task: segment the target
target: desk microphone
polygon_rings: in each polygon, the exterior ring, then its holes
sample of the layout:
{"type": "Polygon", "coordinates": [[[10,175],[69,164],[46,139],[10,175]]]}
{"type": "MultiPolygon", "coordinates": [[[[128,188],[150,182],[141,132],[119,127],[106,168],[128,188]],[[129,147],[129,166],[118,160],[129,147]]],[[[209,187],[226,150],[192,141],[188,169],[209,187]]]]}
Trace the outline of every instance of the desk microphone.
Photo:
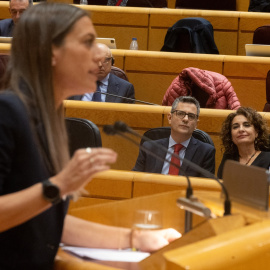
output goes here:
{"type": "Polygon", "coordinates": [[[105,92],[97,91],[96,92],[106,95],[111,96],[112,96],[120,98],[127,100],[129,100],[135,102],[146,104],[150,105],[161,106],[161,105],[156,104],[144,101],[139,100],[126,97],[113,94],[105,92]]]}
{"type": "MultiPolygon", "coordinates": [[[[147,152],[153,156],[164,161],[166,161],[172,164],[171,162],[158,156],[147,149],[141,145],[141,146],[135,141],[127,136],[126,136],[122,133],[129,133],[147,141],[151,140],[149,139],[145,136],[141,136],[140,134],[136,132],[123,122],[119,121],[118,121],[113,125],[107,125],[103,127],[104,132],[111,135],[115,135],[116,134],[121,136],[130,141],[141,148],[143,150],[147,152]]],[[[180,159],[183,163],[184,160],[190,167],[196,171],[209,178],[211,178],[217,181],[220,185],[225,195],[224,208],[224,215],[230,215],[231,213],[231,204],[227,190],[223,184],[215,175],[208,171],[202,168],[196,164],[184,158],[184,159],[180,157],[177,155],[173,154],[176,158],[180,159]]],[[[191,194],[187,194],[190,193],[187,189],[187,193],[186,198],[189,198],[192,194],[192,189],[191,186],[189,178],[187,176],[188,184],[188,188],[190,188],[191,192],[191,194]]],[[[154,141],[152,141],[156,146],[160,148],[167,153],[167,148],[162,146],[154,141]]],[[[178,165],[177,168],[179,167],[178,165]]]]}

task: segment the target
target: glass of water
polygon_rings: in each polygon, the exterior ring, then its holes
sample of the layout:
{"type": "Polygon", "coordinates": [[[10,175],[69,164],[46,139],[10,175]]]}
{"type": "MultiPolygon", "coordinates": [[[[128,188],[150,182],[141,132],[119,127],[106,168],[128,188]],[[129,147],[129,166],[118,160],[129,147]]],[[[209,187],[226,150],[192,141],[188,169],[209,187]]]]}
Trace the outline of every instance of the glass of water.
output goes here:
{"type": "Polygon", "coordinates": [[[133,228],[135,229],[146,230],[150,230],[161,229],[162,227],[162,219],[161,212],[156,210],[136,210],[134,214],[133,228]]]}

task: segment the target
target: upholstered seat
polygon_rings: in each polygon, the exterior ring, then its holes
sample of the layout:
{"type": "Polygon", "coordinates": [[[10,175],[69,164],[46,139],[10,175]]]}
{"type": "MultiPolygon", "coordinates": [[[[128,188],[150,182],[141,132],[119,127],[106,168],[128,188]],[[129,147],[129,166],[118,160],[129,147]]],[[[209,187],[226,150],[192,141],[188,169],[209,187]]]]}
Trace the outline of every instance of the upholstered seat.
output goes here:
{"type": "Polygon", "coordinates": [[[127,5],[127,6],[136,7],[146,7],[163,8],[167,8],[167,0],[128,0],[127,5]]]}
{"type": "Polygon", "coordinates": [[[117,67],[113,66],[111,66],[111,72],[109,73],[112,73],[120,78],[125,80],[128,81],[129,81],[127,76],[125,72],[121,69],[117,67]]]}
{"type": "MultiPolygon", "coordinates": [[[[146,131],[143,135],[144,136],[151,140],[156,140],[169,137],[171,132],[171,127],[156,127],[158,128],[153,128],[146,131]]],[[[213,147],[214,145],[214,144],[210,136],[205,132],[201,130],[197,129],[196,128],[193,132],[192,136],[197,139],[203,142],[211,144],[213,147]]],[[[147,141],[144,139],[142,139],[140,143],[142,145],[144,141],[147,141]]]]}
{"type": "Polygon", "coordinates": [[[270,45],[270,25],[259,26],[254,32],[253,37],[253,44],[259,44],[270,45]]]}
{"type": "Polygon", "coordinates": [[[270,69],[267,74],[266,81],[266,103],[263,110],[265,112],[270,112],[270,69]]]}
{"type": "Polygon", "coordinates": [[[93,147],[101,147],[102,145],[100,132],[97,126],[89,120],[80,118],[67,118],[69,117],[65,118],[68,136],[69,141],[70,155],[71,153],[71,157],[75,151],[80,148],[93,147]]]}
{"type": "Polygon", "coordinates": [[[235,11],[236,9],[236,0],[176,0],[175,4],[175,8],[188,9],[195,9],[214,10],[230,10],[235,11]]]}

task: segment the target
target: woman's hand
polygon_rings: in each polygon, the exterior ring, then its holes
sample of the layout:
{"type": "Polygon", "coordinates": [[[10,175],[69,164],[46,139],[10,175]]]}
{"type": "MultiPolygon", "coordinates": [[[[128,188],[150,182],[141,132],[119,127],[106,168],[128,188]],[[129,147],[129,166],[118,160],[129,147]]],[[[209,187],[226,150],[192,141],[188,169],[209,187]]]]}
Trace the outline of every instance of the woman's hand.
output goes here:
{"type": "Polygon", "coordinates": [[[61,196],[70,194],[83,188],[91,179],[95,173],[101,172],[109,169],[110,168],[108,164],[114,163],[117,158],[117,154],[113,150],[106,148],[88,148],[84,149],[80,149],[75,152],[72,158],[65,167],[62,171],[55,176],[49,179],[60,188],[61,192],[61,196]]]}
{"type": "Polygon", "coordinates": [[[161,248],[167,245],[171,242],[181,237],[182,236],[179,232],[174,229],[170,228],[166,229],[158,230],[133,230],[131,234],[131,242],[134,248],[141,250],[139,251],[152,252],[161,248]]]}

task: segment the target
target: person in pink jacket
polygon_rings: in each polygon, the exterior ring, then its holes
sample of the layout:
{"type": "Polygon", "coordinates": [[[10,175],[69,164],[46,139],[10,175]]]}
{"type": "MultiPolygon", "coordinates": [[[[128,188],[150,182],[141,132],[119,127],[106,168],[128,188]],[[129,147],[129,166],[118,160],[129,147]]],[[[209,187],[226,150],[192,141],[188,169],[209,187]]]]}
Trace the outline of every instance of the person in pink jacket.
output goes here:
{"type": "Polygon", "coordinates": [[[225,109],[237,110],[241,106],[233,87],[228,79],[224,76],[218,73],[210,71],[198,69],[199,68],[190,67],[183,70],[173,81],[167,90],[163,98],[162,105],[165,106],[171,106],[173,102],[177,97],[182,96],[193,96],[199,101],[202,108],[225,109]]]}

